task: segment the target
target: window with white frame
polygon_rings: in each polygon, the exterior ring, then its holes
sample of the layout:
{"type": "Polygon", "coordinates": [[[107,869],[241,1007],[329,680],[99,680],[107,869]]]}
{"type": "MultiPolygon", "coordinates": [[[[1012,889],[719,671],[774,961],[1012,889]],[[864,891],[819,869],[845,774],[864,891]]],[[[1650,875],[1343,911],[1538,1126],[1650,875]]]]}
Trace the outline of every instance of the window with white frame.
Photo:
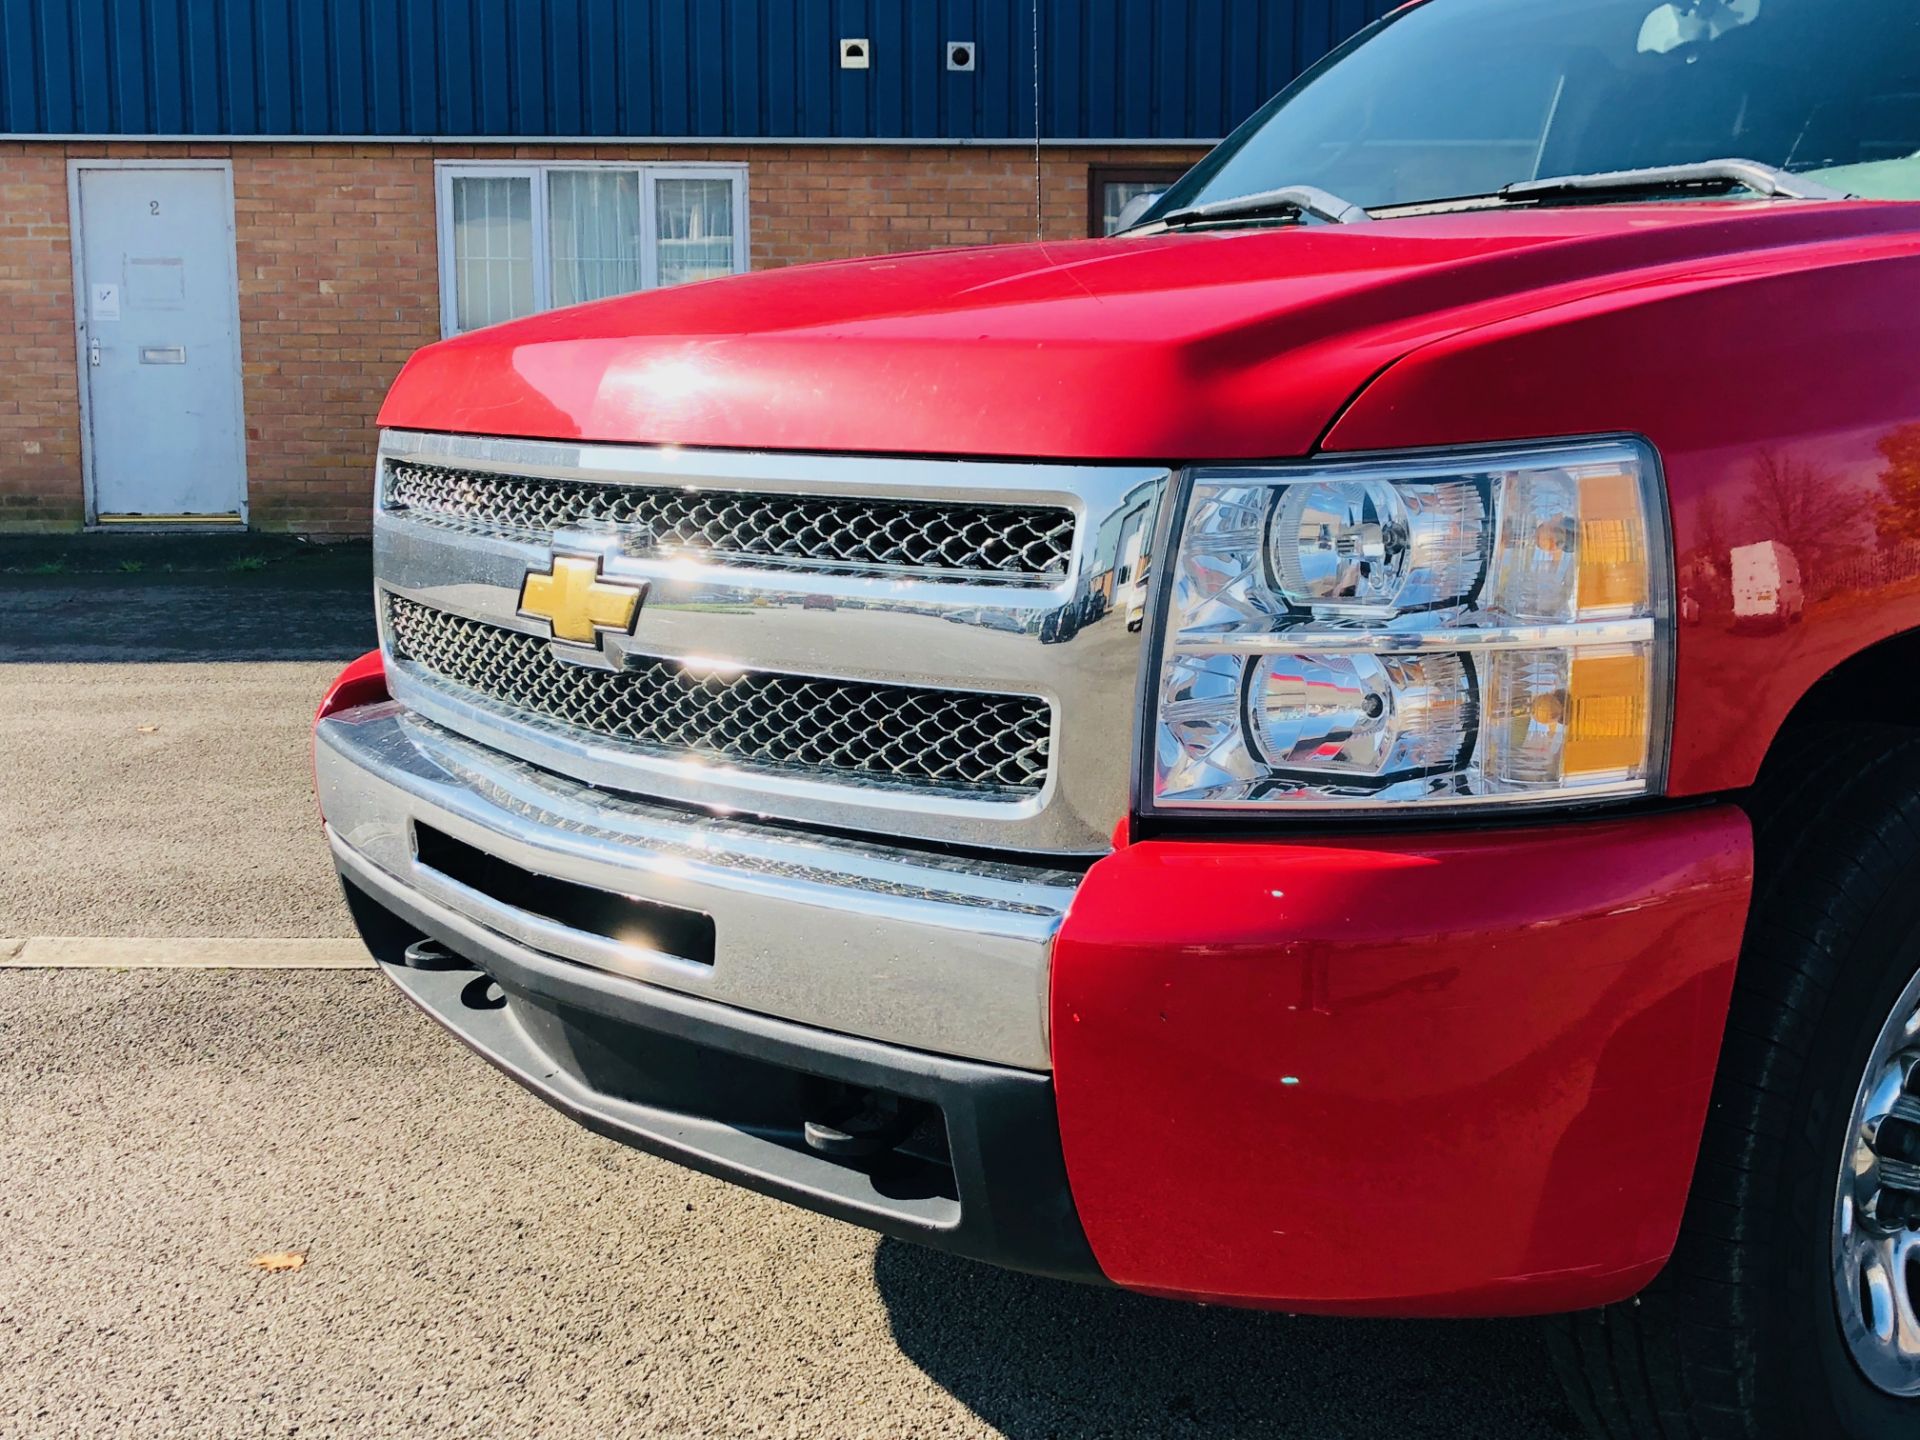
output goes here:
{"type": "Polygon", "coordinates": [[[738,273],[747,269],[746,170],[743,166],[556,162],[440,164],[437,168],[443,333],[452,335],[543,310],[656,287],[738,273]]]}

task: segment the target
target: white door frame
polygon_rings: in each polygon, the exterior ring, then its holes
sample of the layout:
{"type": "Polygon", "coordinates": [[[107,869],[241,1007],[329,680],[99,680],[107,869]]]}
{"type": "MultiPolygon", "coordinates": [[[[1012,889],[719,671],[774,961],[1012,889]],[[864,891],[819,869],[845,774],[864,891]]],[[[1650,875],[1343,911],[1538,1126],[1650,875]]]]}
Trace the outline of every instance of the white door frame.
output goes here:
{"type": "Polygon", "coordinates": [[[195,169],[219,172],[223,180],[226,247],[233,280],[230,317],[236,357],[232,378],[234,412],[237,419],[242,471],[239,516],[242,526],[249,522],[250,483],[246,460],[247,431],[244,416],[244,338],[240,329],[239,278],[232,161],[224,158],[69,158],[67,170],[75,327],[75,365],[80,405],[85,522],[88,528],[99,528],[95,477],[90,368],[88,364],[88,299],[90,291],[85,270],[85,245],[81,183],[83,172],[90,170],[142,170],[195,169]]]}

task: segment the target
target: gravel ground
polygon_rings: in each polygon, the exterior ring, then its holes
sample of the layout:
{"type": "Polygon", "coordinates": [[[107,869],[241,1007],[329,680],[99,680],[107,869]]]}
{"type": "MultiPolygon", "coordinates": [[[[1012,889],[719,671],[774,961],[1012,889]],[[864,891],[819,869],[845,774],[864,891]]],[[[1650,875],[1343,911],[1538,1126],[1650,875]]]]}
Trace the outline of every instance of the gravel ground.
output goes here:
{"type": "Polygon", "coordinates": [[[1520,1325],[1360,1324],[1208,1310],[1015,1276],[875,1237],[625,1150],[575,1127],[517,1090],[414,1013],[376,973],[0,972],[0,1354],[1,1436],[993,1436],[1539,1437],[1571,1432],[1530,1330],[1520,1325]],[[300,1271],[264,1274],[247,1263],[257,1253],[305,1250],[300,1271]]]}
{"type": "Polygon", "coordinates": [[[338,894],[312,795],[308,721],[336,663],[257,662],[248,664],[0,665],[0,878],[0,936],[63,935],[326,937],[353,933],[338,894]]]}
{"type": "Polygon", "coordinates": [[[330,937],[352,933],[334,884],[311,793],[308,721],[325,686],[343,663],[374,644],[366,551],[344,550],[255,570],[170,577],[159,569],[175,552],[145,552],[149,573],[0,579],[0,938],[45,934],[330,937]]]}
{"type": "MultiPolygon", "coordinates": [[[[118,1436],[1014,1436],[1553,1437],[1573,1430],[1526,1325],[1404,1325],[1300,1320],[1190,1307],[1014,1276],[872,1236],[619,1148],[550,1113],[436,1030],[372,972],[0,971],[0,1437],[118,1436]],[[249,1257],[302,1250],[300,1270],[264,1274],[249,1257]]],[[[321,936],[347,933],[312,811],[305,722],[325,678],[368,642],[363,575],[328,583],[96,578],[0,585],[0,934],[321,936]],[[125,617],[135,646],[100,617],[125,617]]]]}

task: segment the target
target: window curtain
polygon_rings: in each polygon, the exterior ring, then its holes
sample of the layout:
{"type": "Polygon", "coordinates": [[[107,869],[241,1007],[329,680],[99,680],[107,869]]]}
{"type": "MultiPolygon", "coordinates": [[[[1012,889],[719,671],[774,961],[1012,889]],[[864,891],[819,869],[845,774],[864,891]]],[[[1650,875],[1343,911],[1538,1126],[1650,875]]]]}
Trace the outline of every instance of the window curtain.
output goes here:
{"type": "Polygon", "coordinates": [[[532,178],[524,175],[494,177],[458,176],[452,180],[453,258],[457,329],[462,332],[532,313],[535,307],[532,178]]]}
{"type": "Polygon", "coordinates": [[[637,291],[642,287],[642,235],[639,175],[632,171],[602,170],[555,170],[548,172],[548,217],[552,304],[560,307],[637,291]]]}
{"type": "Polygon", "coordinates": [[[726,179],[662,178],[657,181],[656,199],[659,283],[664,286],[734,274],[733,187],[726,179]]]}

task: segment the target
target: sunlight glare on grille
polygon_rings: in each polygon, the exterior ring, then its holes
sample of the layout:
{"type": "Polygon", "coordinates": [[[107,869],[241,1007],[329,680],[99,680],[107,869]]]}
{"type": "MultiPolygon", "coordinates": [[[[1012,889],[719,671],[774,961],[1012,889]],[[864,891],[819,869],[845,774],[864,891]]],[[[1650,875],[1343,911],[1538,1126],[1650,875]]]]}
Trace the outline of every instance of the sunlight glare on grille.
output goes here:
{"type": "Polygon", "coordinates": [[[1014,798],[1035,794],[1045,781],[1050,737],[1050,708],[1038,697],[940,690],[752,672],[733,676],[695,673],[666,660],[634,661],[614,672],[559,661],[546,640],[388,596],[387,613],[395,654],[436,680],[473,693],[487,702],[651,750],[769,767],[1014,798]]]}
{"type": "Polygon", "coordinates": [[[658,485],[645,486],[514,475],[388,460],[384,501],[389,510],[467,528],[537,534],[584,522],[615,523],[649,534],[660,550],[695,552],[719,560],[771,562],[784,565],[928,572],[1012,582],[1050,582],[1065,576],[1072,551],[1074,517],[1068,510],[1030,506],[965,504],[940,501],[755,493],[658,485]]]}

